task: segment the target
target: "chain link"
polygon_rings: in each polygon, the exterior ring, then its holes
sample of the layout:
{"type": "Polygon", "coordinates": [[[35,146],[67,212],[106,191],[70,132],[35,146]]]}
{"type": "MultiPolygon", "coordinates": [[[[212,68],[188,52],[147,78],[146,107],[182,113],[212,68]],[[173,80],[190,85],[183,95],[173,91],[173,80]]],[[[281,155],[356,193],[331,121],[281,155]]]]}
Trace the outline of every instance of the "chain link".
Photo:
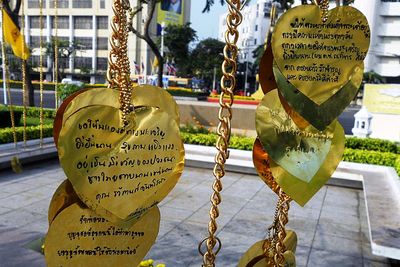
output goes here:
{"type": "Polygon", "coordinates": [[[329,0],[323,0],[319,3],[322,13],[322,21],[325,22],[326,22],[328,18],[329,4],[329,0]]]}
{"type": "Polygon", "coordinates": [[[130,65],[128,55],[128,35],[127,12],[130,8],[129,1],[123,0],[114,0],[113,6],[114,16],[111,23],[112,33],[110,37],[110,42],[111,48],[108,59],[109,65],[107,76],[109,84],[109,88],[118,88],[120,91],[120,99],[121,109],[123,113],[123,121],[125,125],[128,124],[126,117],[133,109],[131,102],[132,92],[130,76],[130,65]]]}
{"type": "Polygon", "coordinates": [[[219,123],[217,129],[218,138],[216,143],[217,153],[215,157],[215,165],[213,171],[215,180],[212,186],[213,192],[210,199],[211,203],[211,208],[209,213],[210,219],[208,226],[208,230],[209,236],[206,240],[207,251],[203,256],[203,266],[208,267],[215,266],[216,253],[214,249],[217,242],[216,233],[218,226],[216,221],[219,216],[219,211],[218,206],[222,201],[220,193],[222,190],[222,184],[221,180],[225,174],[225,163],[229,156],[228,148],[230,139],[231,129],[232,110],[233,100],[233,92],[236,87],[236,77],[237,63],[236,63],[238,52],[237,42],[239,38],[239,32],[237,28],[241,24],[242,20],[241,8],[242,4],[240,0],[227,0],[229,12],[227,16],[227,30],[225,34],[225,40],[226,44],[223,51],[224,57],[224,61],[222,65],[222,69],[223,75],[221,79],[221,93],[219,101],[220,107],[218,115],[219,123]],[[228,100],[225,103],[225,96],[228,96],[228,100]]]}

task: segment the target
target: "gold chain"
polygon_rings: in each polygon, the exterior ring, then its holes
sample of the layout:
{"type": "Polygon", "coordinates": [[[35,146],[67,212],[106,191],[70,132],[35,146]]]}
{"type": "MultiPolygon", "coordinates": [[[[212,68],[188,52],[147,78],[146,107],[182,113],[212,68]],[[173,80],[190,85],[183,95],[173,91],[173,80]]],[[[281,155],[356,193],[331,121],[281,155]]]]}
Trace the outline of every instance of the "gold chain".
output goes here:
{"type": "Polygon", "coordinates": [[[207,250],[203,257],[203,266],[208,267],[215,266],[216,253],[213,251],[218,240],[216,236],[217,226],[216,220],[219,216],[219,211],[218,206],[221,202],[221,198],[222,184],[221,180],[225,174],[225,163],[229,156],[228,148],[230,139],[231,129],[232,110],[233,100],[233,92],[236,86],[236,77],[237,63],[236,63],[238,52],[237,42],[239,37],[238,27],[242,21],[241,6],[242,4],[240,0],[227,0],[229,12],[227,16],[227,30],[225,35],[224,60],[222,67],[223,75],[221,79],[221,88],[222,90],[219,101],[220,107],[218,116],[219,122],[217,129],[218,137],[216,147],[218,151],[215,160],[216,163],[213,170],[215,180],[212,187],[213,191],[211,198],[210,220],[208,226],[209,237],[206,240],[207,250]],[[229,97],[228,101],[224,103],[225,95],[229,97]]]}
{"type": "Polygon", "coordinates": [[[57,90],[58,84],[58,68],[59,64],[58,51],[58,0],[54,0],[55,16],[54,15],[55,33],[54,53],[54,71],[55,95],[55,107],[57,110],[58,106],[58,94],[57,90]]]}
{"type": "Polygon", "coordinates": [[[43,116],[43,50],[43,0],[39,0],[39,7],[40,11],[39,20],[40,27],[39,48],[40,53],[39,56],[39,68],[40,66],[39,75],[40,97],[40,148],[44,147],[43,146],[43,123],[44,125],[43,116]]]}
{"type": "Polygon", "coordinates": [[[125,125],[128,123],[126,117],[133,109],[131,103],[131,98],[132,94],[131,90],[130,69],[127,46],[128,42],[128,37],[127,12],[129,9],[129,1],[121,0],[115,0],[113,4],[114,17],[113,17],[111,25],[112,29],[112,33],[110,39],[111,50],[110,51],[108,60],[109,62],[109,66],[107,74],[107,78],[109,83],[109,88],[119,88],[120,92],[120,99],[121,109],[123,113],[123,121],[125,125]]]}
{"type": "MultiPolygon", "coordinates": [[[[27,125],[27,96],[26,75],[26,60],[22,59],[21,61],[22,65],[22,83],[23,103],[23,141],[25,147],[27,144],[27,129],[26,131],[27,125]]],[[[25,14],[24,10],[25,6],[24,5],[24,1],[22,1],[21,4],[21,10],[22,8],[21,15],[21,27],[22,37],[25,38],[25,14]]],[[[25,39],[23,43],[22,41],[22,48],[23,54],[25,51],[25,39]]]]}
{"type": "Polygon", "coordinates": [[[322,0],[322,2],[320,2],[320,6],[322,13],[322,18],[323,22],[326,22],[328,18],[329,4],[329,0],[322,0]]]}
{"type": "Polygon", "coordinates": [[[286,231],[285,227],[289,220],[288,219],[288,212],[290,207],[289,203],[291,199],[284,193],[282,189],[280,189],[279,194],[280,203],[278,217],[278,228],[276,241],[275,246],[274,262],[275,266],[279,267],[284,266],[284,262],[285,260],[283,255],[286,250],[286,248],[283,242],[286,236],[286,231]]]}

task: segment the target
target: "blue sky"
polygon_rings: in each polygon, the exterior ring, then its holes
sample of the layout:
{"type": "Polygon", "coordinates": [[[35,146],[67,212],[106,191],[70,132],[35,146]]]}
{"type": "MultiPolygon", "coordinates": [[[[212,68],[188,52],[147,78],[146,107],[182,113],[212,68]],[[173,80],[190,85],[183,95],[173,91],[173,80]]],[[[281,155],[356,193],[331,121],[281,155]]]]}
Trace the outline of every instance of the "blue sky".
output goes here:
{"type": "Polygon", "coordinates": [[[206,0],[191,0],[191,23],[192,23],[191,27],[197,31],[198,39],[200,41],[209,37],[217,38],[218,32],[218,25],[219,15],[225,12],[227,8],[226,5],[222,6],[221,5],[219,0],[214,0],[215,2],[211,9],[210,13],[201,13],[205,5],[206,0]]]}

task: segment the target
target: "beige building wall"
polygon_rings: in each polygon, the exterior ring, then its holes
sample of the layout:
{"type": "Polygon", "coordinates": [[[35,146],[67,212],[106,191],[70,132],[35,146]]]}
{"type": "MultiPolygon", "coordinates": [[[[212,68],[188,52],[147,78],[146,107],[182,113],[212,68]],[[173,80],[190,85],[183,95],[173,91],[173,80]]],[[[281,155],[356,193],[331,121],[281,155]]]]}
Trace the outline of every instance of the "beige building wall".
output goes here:
{"type": "MultiPolygon", "coordinates": [[[[58,16],[58,37],[63,40],[71,42],[75,41],[83,46],[78,52],[66,62],[60,62],[60,66],[65,76],[79,79],[90,76],[90,83],[100,83],[105,82],[105,78],[107,66],[108,51],[110,47],[108,40],[111,28],[110,23],[113,15],[112,6],[112,0],[58,0],[58,6],[57,10],[58,16]]],[[[25,28],[26,42],[33,48],[32,59],[37,63],[40,52],[39,49],[39,38],[41,31],[39,25],[39,17],[40,13],[39,4],[39,0],[27,0],[25,3],[25,28]]],[[[146,74],[150,74],[152,63],[154,56],[147,44],[142,40],[130,33],[129,40],[129,55],[131,63],[131,73],[135,75],[135,63],[140,67],[143,63],[146,74]]],[[[54,0],[43,0],[43,13],[44,27],[42,31],[43,41],[48,43],[56,34],[55,26],[53,22],[56,11],[54,7],[54,0]]],[[[134,26],[142,29],[144,19],[149,11],[145,8],[142,13],[137,16],[134,21],[134,26]]],[[[190,22],[190,0],[185,0],[184,7],[184,22],[190,22]]],[[[151,37],[156,38],[157,30],[157,9],[152,21],[150,32],[151,37]]],[[[52,77],[52,63],[48,57],[45,62],[47,72],[46,79],[51,81],[52,77]]],[[[132,7],[136,6],[138,0],[133,0],[131,3],[132,7]]]]}

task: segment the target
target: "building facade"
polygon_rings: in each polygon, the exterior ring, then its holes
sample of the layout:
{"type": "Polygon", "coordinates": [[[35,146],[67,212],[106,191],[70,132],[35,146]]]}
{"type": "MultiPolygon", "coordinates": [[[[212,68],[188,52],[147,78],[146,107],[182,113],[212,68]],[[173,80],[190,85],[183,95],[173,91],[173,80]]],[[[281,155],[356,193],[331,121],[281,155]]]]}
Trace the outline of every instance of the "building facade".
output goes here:
{"type": "MultiPolygon", "coordinates": [[[[78,79],[89,79],[91,83],[104,83],[108,62],[109,38],[111,31],[110,22],[113,15],[111,0],[57,0],[57,4],[58,24],[55,23],[55,14],[56,12],[54,0],[42,0],[43,6],[43,29],[40,29],[40,15],[39,0],[27,0],[25,4],[25,35],[26,41],[33,51],[31,60],[38,65],[40,52],[39,46],[41,32],[42,34],[43,42],[50,42],[52,37],[56,36],[56,27],[59,40],[77,44],[78,48],[75,54],[59,61],[59,68],[66,77],[75,77],[78,79]]],[[[129,40],[129,55],[131,62],[131,71],[134,75],[137,66],[143,66],[140,71],[144,74],[150,74],[151,70],[151,63],[154,56],[147,44],[143,41],[130,33],[129,40]]],[[[182,5],[183,23],[190,21],[190,0],[182,0],[182,5]]],[[[53,61],[49,58],[46,58],[44,64],[47,80],[52,80],[53,61]]],[[[157,7],[150,29],[151,36],[155,37],[157,30],[157,19],[159,16],[157,7]]],[[[143,27],[143,17],[139,14],[134,22],[134,27],[139,28],[143,27]]],[[[132,6],[137,6],[137,0],[131,2],[132,6]]],[[[142,13],[147,15],[147,11],[145,8],[142,13]]]]}

